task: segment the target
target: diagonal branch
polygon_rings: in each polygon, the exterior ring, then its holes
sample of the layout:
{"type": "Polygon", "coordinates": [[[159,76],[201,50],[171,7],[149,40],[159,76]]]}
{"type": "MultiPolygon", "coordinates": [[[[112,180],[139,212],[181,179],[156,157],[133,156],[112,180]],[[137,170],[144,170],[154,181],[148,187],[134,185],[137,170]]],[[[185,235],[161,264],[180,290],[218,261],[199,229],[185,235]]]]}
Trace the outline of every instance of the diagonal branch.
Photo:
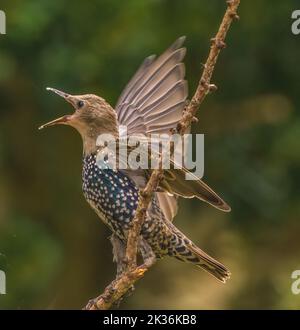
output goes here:
{"type": "MultiPolygon", "coordinates": [[[[103,294],[88,303],[85,309],[109,309],[115,304],[119,302],[126,293],[133,285],[137,281],[141,278],[150,266],[145,264],[137,267],[137,259],[138,243],[141,229],[150,203],[153,195],[159,185],[160,181],[163,176],[163,170],[160,168],[153,171],[144,189],[140,194],[139,203],[128,235],[126,253],[127,269],[108,286],[106,288],[103,294]]],[[[174,131],[182,135],[195,119],[195,115],[199,107],[208,93],[217,89],[217,87],[210,83],[216,63],[221,50],[226,47],[225,38],[233,20],[238,19],[237,10],[241,0],[227,0],[227,8],[217,33],[215,37],[211,39],[211,46],[209,54],[203,69],[202,75],[195,93],[189,104],[186,107],[182,118],[174,131]]]]}
{"type": "Polygon", "coordinates": [[[181,120],[177,126],[177,129],[182,135],[191,124],[196,113],[201,104],[208,93],[217,89],[217,87],[213,84],[211,84],[211,80],[213,73],[220,51],[226,47],[225,39],[228,31],[233,20],[238,19],[237,9],[241,0],[230,0],[226,1],[228,6],[218,31],[215,37],[211,39],[211,46],[209,54],[206,62],[204,65],[204,69],[197,88],[195,93],[191,101],[187,107],[181,120]]]}

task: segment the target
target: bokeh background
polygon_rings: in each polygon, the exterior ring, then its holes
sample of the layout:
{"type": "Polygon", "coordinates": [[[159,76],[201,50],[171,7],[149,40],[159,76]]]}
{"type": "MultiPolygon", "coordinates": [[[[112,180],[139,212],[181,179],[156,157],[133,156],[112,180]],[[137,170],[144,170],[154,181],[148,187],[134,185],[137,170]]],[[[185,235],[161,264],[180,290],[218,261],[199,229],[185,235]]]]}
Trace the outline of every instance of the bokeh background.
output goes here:
{"type": "MultiPolygon", "coordinates": [[[[210,45],[209,39],[215,34],[225,9],[225,0],[101,0],[97,1],[1,0],[1,9],[7,13],[7,35],[0,35],[0,268],[7,274],[7,295],[0,295],[0,308],[13,309],[82,308],[90,298],[97,296],[114,276],[109,232],[86,203],[81,193],[81,164],[82,148],[80,136],[69,127],[57,127],[38,132],[37,126],[72,110],[65,103],[45,90],[45,86],[52,86],[75,94],[89,92],[101,95],[113,105],[142,60],[148,55],[161,52],[182,34],[187,36],[186,46],[188,51],[185,61],[190,94],[194,91],[210,45]]],[[[224,214],[196,200],[181,200],[179,213],[175,220],[176,225],[204,249],[226,264],[232,270],[232,279],[225,285],[220,284],[204,272],[192,266],[167,258],[157,263],[137,285],[135,293],[122,304],[123,308],[134,309],[151,308],[212,309],[259,309],[300,308],[300,297],[291,293],[291,273],[300,267],[299,213],[300,209],[300,115],[299,79],[300,37],[291,33],[291,12],[299,7],[298,1],[242,0],[239,12],[241,19],[231,27],[227,41],[228,46],[221,54],[212,80],[220,89],[207,98],[198,113],[199,123],[193,127],[194,132],[205,133],[205,179],[232,207],[232,213],[224,214]]]]}

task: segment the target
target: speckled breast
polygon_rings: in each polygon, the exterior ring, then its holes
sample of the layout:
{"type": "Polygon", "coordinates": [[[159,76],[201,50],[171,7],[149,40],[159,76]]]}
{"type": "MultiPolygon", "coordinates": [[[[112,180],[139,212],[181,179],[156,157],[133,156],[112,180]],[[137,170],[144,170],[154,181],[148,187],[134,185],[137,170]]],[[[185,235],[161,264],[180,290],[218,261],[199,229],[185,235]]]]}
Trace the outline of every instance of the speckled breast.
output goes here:
{"type": "Polygon", "coordinates": [[[124,237],[124,230],[127,230],[130,222],[133,218],[138,202],[138,190],[133,181],[120,171],[109,169],[103,169],[98,166],[96,162],[96,154],[92,154],[83,158],[83,167],[82,178],[83,182],[82,186],[84,195],[86,199],[100,217],[110,228],[110,229],[121,237],[124,237]]]}

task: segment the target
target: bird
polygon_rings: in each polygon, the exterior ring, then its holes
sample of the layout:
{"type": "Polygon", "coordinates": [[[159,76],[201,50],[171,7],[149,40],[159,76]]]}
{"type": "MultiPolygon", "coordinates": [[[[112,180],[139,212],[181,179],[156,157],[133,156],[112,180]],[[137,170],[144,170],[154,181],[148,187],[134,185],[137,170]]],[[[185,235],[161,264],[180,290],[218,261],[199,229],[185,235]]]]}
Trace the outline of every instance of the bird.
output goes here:
{"type": "MultiPolygon", "coordinates": [[[[129,229],[138,205],[140,190],[145,186],[149,173],[143,170],[107,168],[98,167],[97,156],[101,151],[97,143],[97,137],[102,134],[108,134],[116,139],[120,138],[119,126],[126,126],[128,136],[141,133],[149,136],[153,133],[165,133],[170,134],[170,130],[175,127],[181,118],[187,101],[188,91],[183,60],[187,50],[183,45],[186,37],[180,37],[166,50],[158,58],[154,55],[147,57],[142,63],[133,77],[125,87],[114,108],[101,97],[94,94],[73,95],[51,87],[46,88],[61,97],[74,108],[74,112],[51,121],[39,127],[40,129],[59,124],[71,126],[77,130],[81,136],[83,144],[82,186],[84,197],[100,218],[111,230],[115,243],[123,248],[123,256],[129,229]]],[[[231,207],[205,183],[201,179],[185,180],[185,174],[190,172],[185,168],[179,169],[173,169],[164,170],[164,176],[154,194],[147,210],[145,219],[141,229],[139,241],[139,251],[145,262],[152,263],[166,256],[173,257],[185,262],[191,263],[213,275],[216,279],[224,283],[230,278],[230,271],[221,263],[206,253],[174,225],[173,221],[178,209],[178,197],[191,198],[197,198],[222,211],[229,212],[231,207]]]]}

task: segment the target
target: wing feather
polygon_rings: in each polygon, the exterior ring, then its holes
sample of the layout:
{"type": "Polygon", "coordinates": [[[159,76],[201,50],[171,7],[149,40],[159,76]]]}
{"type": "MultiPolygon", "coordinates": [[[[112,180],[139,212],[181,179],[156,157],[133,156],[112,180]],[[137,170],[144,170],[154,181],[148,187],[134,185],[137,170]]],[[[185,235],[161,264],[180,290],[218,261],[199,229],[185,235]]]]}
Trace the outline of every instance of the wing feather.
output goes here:
{"type": "Polygon", "coordinates": [[[185,72],[185,68],[182,62],[186,52],[185,48],[181,48],[186,37],[181,37],[159,57],[156,60],[154,56],[147,57],[134,76],[123,91],[117,103],[116,108],[119,124],[127,127],[127,134],[130,135],[138,133],[150,134],[154,127],[156,133],[165,132],[176,125],[181,118],[184,105],[188,93],[186,80],[184,80],[185,72]]]}
{"type": "MultiPolygon", "coordinates": [[[[115,108],[117,113],[119,125],[127,126],[127,132],[128,136],[140,133],[144,134],[159,133],[169,133],[170,129],[174,128],[182,116],[183,111],[188,93],[187,83],[184,79],[185,73],[185,68],[182,62],[186,52],[185,48],[181,48],[186,37],[181,37],[160,56],[157,59],[154,55],[146,58],[136,73],[127,85],[121,95],[115,108]]],[[[165,171],[165,179],[161,183],[159,191],[156,194],[162,209],[167,219],[171,221],[177,211],[177,198],[175,195],[187,198],[196,197],[224,211],[229,211],[230,207],[209,187],[202,181],[196,178],[195,180],[185,180],[186,169],[180,170],[173,169],[165,171]]],[[[139,174],[128,171],[139,185],[145,185],[145,178],[142,171],[139,174]]]]}

